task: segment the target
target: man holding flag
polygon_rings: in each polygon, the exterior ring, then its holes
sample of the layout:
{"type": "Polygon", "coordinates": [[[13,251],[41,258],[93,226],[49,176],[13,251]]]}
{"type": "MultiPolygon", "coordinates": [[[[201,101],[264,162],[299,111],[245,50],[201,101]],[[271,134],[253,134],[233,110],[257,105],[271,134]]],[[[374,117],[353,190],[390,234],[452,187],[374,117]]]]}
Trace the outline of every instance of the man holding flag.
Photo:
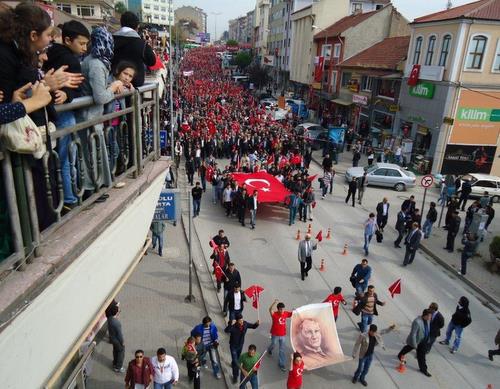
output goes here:
{"type": "Polygon", "coordinates": [[[272,321],[271,334],[271,342],[267,349],[268,354],[272,357],[272,352],[274,348],[276,341],[278,341],[279,347],[279,366],[282,372],[286,372],[285,363],[285,355],[286,327],[286,319],[292,317],[292,312],[284,310],[285,304],[276,299],[275,299],[269,308],[269,313],[271,317],[272,321]],[[273,312],[274,307],[277,303],[277,310],[273,312]]]}
{"type": "Polygon", "coordinates": [[[246,389],[246,383],[250,382],[252,389],[258,389],[258,378],[257,374],[260,363],[262,356],[258,353],[255,345],[251,344],[248,348],[248,352],[244,353],[239,357],[240,379],[240,389],[246,389]]]}

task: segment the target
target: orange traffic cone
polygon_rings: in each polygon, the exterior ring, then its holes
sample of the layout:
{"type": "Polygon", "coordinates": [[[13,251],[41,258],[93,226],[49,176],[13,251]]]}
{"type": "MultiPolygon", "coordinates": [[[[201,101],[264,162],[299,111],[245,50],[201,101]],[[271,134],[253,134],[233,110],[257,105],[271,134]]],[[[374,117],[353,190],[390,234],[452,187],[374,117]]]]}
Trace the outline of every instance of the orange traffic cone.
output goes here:
{"type": "Polygon", "coordinates": [[[300,240],[300,230],[301,229],[297,230],[296,240],[300,240]]]}
{"type": "Polygon", "coordinates": [[[331,228],[328,228],[328,233],[327,231],[326,239],[331,239],[331,228]]]}
{"type": "Polygon", "coordinates": [[[494,389],[493,384],[488,384],[486,389],[494,389]]]}
{"type": "Polygon", "coordinates": [[[324,259],[321,259],[320,266],[319,270],[322,272],[323,272],[327,269],[325,267],[325,263],[324,259]]]}
{"type": "Polygon", "coordinates": [[[343,255],[347,255],[348,251],[348,249],[347,251],[348,247],[347,243],[344,244],[344,248],[342,254],[343,255]]]}
{"type": "Polygon", "coordinates": [[[400,360],[399,367],[398,365],[397,371],[400,373],[405,373],[406,371],[406,361],[403,355],[402,358],[400,360]]]}
{"type": "Polygon", "coordinates": [[[310,234],[312,230],[312,225],[310,224],[309,223],[307,233],[310,234]]]}

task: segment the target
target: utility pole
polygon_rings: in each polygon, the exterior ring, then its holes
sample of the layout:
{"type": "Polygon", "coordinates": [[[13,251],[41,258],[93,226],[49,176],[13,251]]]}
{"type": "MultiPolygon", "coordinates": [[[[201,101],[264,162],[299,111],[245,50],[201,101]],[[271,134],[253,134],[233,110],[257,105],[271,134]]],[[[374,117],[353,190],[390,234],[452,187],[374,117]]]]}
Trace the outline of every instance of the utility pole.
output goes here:
{"type": "Polygon", "coordinates": [[[211,12],[211,14],[215,16],[214,21],[214,40],[213,38],[214,44],[217,39],[217,16],[222,14],[222,12],[211,12]]]}
{"type": "Polygon", "coordinates": [[[174,56],[172,54],[172,36],[171,38],[172,30],[172,0],[169,0],[169,60],[169,77],[170,79],[169,84],[170,106],[170,129],[171,137],[170,135],[171,141],[171,155],[172,161],[174,158],[174,120],[177,120],[174,116],[173,103],[173,68],[172,64],[174,56]]]}

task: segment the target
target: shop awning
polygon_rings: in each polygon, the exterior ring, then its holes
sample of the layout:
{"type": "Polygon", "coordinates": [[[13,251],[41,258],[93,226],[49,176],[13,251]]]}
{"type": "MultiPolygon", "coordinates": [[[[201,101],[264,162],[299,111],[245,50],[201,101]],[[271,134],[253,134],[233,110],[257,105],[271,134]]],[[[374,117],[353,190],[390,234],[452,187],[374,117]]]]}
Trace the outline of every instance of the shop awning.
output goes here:
{"type": "Polygon", "coordinates": [[[353,102],[351,101],[338,98],[336,99],[331,100],[331,102],[337,104],[345,106],[349,106],[353,104],[353,102]]]}

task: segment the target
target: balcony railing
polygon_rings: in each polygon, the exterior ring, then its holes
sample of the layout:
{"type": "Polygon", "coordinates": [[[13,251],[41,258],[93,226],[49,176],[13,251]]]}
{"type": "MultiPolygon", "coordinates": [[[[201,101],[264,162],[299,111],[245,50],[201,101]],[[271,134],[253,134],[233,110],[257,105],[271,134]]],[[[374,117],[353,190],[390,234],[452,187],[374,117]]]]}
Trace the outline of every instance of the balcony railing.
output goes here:
{"type": "MultiPolygon", "coordinates": [[[[12,254],[0,262],[0,281],[13,271],[22,269],[36,257],[42,255],[40,248],[41,244],[50,233],[72,218],[77,217],[79,212],[104,194],[113,186],[125,177],[137,178],[142,172],[145,165],[159,157],[160,153],[159,131],[160,127],[158,84],[152,83],[116,96],[116,99],[125,99],[125,107],[121,110],[82,121],[73,126],[55,130],[50,137],[54,145],[66,135],[70,135],[71,139],[68,148],[72,192],[77,199],[77,205],[68,212],[63,211],[64,197],[61,159],[57,147],[49,148],[41,160],[34,160],[32,156],[13,153],[6,150],[0,150],[0,170],[3,195],[5,199],[6,210],[0,210],[2,219],[8,218],[9,231],[0,231],[0,243],[7,241],[12,254]],[[106,188],[100,185],[103,163],[101,150],[107,148],[110,167],[112,184],[106,188]],[[89,176],[94,190],[85,190],[83,185],[84,167],[84,158],[86,158],[89,176]],[[102,127],[104,136],[100,137],[96,128],[102,127]]],[[[80,97],[70,103],[56,107],[58,112],[77,111],[93,106],[93,99],[89,97],[80,97]]]]}

